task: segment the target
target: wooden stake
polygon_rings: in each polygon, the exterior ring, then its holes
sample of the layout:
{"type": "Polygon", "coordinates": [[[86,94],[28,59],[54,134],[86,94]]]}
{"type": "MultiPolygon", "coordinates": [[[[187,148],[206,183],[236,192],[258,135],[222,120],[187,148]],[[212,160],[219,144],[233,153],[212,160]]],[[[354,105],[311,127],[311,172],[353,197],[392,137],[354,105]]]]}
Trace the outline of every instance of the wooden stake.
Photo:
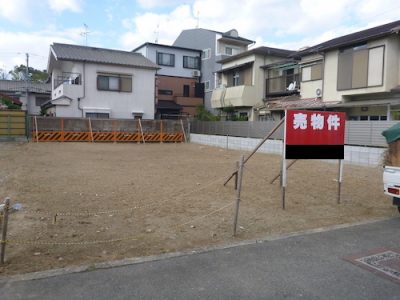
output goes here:
{"type": "Polygon", "coordinates": [[[115,143],[117,142],[116,131],[115,132],[116,125],[115,127],[116,120],[113,120],[112,123],[112,128],[113,138],[113,142],[115,143]]]}
{"type": "Polygon", "coordinates": [[[237,229],[237,225],[239,212],[240,201],[242,184],[243,171],[244,163],[244,155],[242,155],[241,158],[239,166],[238,175],[238,185],[237,189],[236,206],[235,214],[234,218],[233,231],[233,236],[236,236],[237,229]]]}
{"type": "Polygon", "coordinates": [[[145,145],[145,139],[144,138],[142,126],[141,121],[141,119],[138,119],[139,123],[140,131],[143,142],[145,145]]]}
{"type": "Polygon", "coordinates": [[[38,131],[37,118],[35,115],[34,120],[35,126],[36,140],[37,144],[39,142],[38,131]]]}
{"type": "Polygon", "coordinates": [[[4,261],[5,255],[6,242],[7,234],[8,219],[10,204],[10,198],[7,197],[4,202],[3,222],[2,223],[2,234],[0,244],[1,244],[0,251],[0,264],[4,264],[5,260],[4,261]]]}
{"type": "Polygon", "coordinates": [[[92,132],[91,118],[88,118],[89,129],[90,131],[91,142],[93,143],[94,141],[93,130],[92,132]]]}
{"type": "Polygon", "coordinates": [[[180,121],[182,130],[184,137],[185,143],[189,142],[187,140],[187,139],[183,123],[183,122],[182,118],[180,121]]]}
{"type": "Polygon", "coordinates": [[[160,143],[163,143],[163,122],[164,121],[160,120],[160,143]]]}
{"type": "MultiPolygon", "coordinates": [[[[266,142],[268,138],[270,138],[275,131],[284,123],[285,119],[286,118],[284,118],[279,121],[279,122],[268,134],[268,135],[263,138],[263,139],[256,147],[248,157],[244,160],[244,164],[251,158],[262,145],[266,142]]],[[[224,186],[233,178],[236,172],[235,170],[226,180],[224,183],[224,186]]]]}
{"type": "Polygon", "coordinates": [[[61,142],[64,142],[64,118],[62,118],[60,119],[61,135],[61,142]]]}
{"type": "Polygon", "coordinates": [[[338,169],[338,189],[337,200],[337,204],[340,204],[341,202],[341,187],[343,172],[343,160],[339,160],[338,169]]]}
{"type": "Polygon", "coordinates": [[[236,170],[237,170],[235,174],[235,190],[237,190],[238,186],[238,177],[239,165],[239,161],[237,161],[236,164],[236,170]]]}
{"type": "MultiPolygon", "coordinates": [[[[281,178],[281,172],[279,172],[279,174],[274,177],[270,182],[270,184],[273,184],[280,176],[281,178]]],[[[297,163],[297,159],[296,159],[292,161],[291,161],[287,167],[288,170],[296,161],[297,163]]]]}

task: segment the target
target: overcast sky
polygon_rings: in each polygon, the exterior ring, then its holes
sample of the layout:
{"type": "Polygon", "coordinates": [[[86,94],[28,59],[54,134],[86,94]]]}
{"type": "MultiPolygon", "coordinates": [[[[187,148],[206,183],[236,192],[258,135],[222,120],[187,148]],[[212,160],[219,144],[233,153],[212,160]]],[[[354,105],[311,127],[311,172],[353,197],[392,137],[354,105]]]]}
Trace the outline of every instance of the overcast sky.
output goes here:
{"type": "Polygon", "coordinates": [[[84,24],[88,26],[87,40],[89,46],[103,47],[129,51],[145,42],[158,42],[164,44],[171,44],[182,30],[198,27],[224,32],[234,28],[238,30],[240,36],[256,41],[256,46],[269,46],[295,50],[305,46],[310,46],[338,36],[400,19],[400,0],[365,0],[361,1],[351,0],[287,0],[283,1],[273,0],[197,0],[193,1],[163,0],[139,0],[135,1],[123,0],[43,0],[39,1],[27,0],[0,0],[0,69],[8,71],[18,64],[25,64],[25,53],[30,53],[30,66],[44,70],[47,66],[47,61],[50,43],[57,42],[85,45],[84,24]]]}

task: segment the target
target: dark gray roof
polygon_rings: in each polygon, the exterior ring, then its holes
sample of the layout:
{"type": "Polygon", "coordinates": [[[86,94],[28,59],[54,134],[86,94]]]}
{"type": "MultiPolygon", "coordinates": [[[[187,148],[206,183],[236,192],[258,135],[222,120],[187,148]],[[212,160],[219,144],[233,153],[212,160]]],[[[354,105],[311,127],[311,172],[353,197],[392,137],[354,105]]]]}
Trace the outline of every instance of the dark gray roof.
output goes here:
{"type": "Polygon", "coordinates": [[[224,63],[235,60],[235,59],[248,56],[253,54],[268,55],[286,58],[291,55],[295,55],[295,51],[282,49],[261,46],[238,54],[218,61],[218,63],[224,63]]]}
{"type": "Polygon", "coordinates": [[[119,65],[151,69],[159,69],[159,67],[155,64],[140,54],[126,51],[91,47],[66,44],[54,43],[51,48],[54,55],[57,60],[82,61],[95,63],[119,65]]]}
{"type": "Polygon", "coordinates": [[[368,40],[374,39],[386,36],[400,31],[400,20],[389,23],[350,34],[339,37],[313,46],[301,51],[296,54],[302,56],[317,52],[322,52],[326,50],[347,46],[352,44],[364,42],[368,40]]]}
{"type": "Polygon", "coordinates": [[[141,48],[142,48],[145,46],[150,46],[166,48],[182,50],[192,51],[200,53],[202,52],[202,50],[190,48],[175,46],[166,45],[162,44],[147,42],[143,44],[132,50],[132,52],[134,52],[141,48]]]}
{"type": "Polygon", "coordinates": [[[15,80],[0,80],[0,91],[7,92],[25,92],[28,84],[28,89],[30,93],[35,93],[50,94],[51,92],[51,84],[49,83],[42,83],[30,82],[15,80]]]}

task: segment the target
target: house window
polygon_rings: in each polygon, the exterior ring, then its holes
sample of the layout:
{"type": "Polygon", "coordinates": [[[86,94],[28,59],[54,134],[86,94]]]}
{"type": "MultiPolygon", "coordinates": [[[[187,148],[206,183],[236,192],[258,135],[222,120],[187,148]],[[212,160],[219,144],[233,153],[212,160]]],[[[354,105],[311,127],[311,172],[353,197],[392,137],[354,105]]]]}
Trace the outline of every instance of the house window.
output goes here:
{"type": "Polygon", "coordinates": [[[173,54],[164,53],[160,52],[157,52],[157,64],[167,66],[174,66],[175,64],[175,55],[173,54]]]}
{"type": "Polygon", "coordinates": [[[47,97],[36,97],[35,100],[35,104],[36,106],[40,106],[49,100],[51,100],[47,97]]]}
{"type": "Polygon", "coordinates": [[[194,69],[198,69],[200,68],[200,64],[199,57],[183,56],[183,67],[185,68],[194,69]]]}
{"type": "Polygon", "coordinates": [[[383,84],[384,51],[384,46],[377,47],[368,49],[366,44],[350,48],[344,49],[339,52],[338,61],[338,73],[337,90],[344,90],[369,87],[375,86],[379,86],[383,84]]]}
{"type": "Polygon", "coordinates": [[[239,72],[235,71],[237,72],[234,72],[233,77],[233,86],[237,86],[240,85],[240,76],[239,72]]]}
{"type": "Polygon", "coordinates": [[[318,63],[310,66],[306,66],[302,68],[302,72],[301,74],[302,78],[302,82],[309,81],[319,80],[322,79],[322,63],[318,63]]]}
{"type": "Polygon", "coordinates": [[[97,89],[100,90],[109,91],[128,92],[132,92],[132,78],[131,76],[119,75],[98,75],[97,78],[97,89]]]}
{"type": "Polygon", "coordinates": [[[189,97],[190,90],[190,86],[188,85],[183,85],[183,97],[189,97]]]}
{"type": "Polygon", "coordinates": [[[95,119],[93,118],[100,119],[109,119],[109,113],[96,113],[92,112],[94,113],[87,113],[85,114],[86,118],[91,118],[95,119]]]}
{"type": "Polygon", "coordinates": [[[173,95],[173,91],[172,90],[160,89],[158,91],[159,96],[160,95],[173,95]]]}
{"type": "Polygon", "coordinates": [[[225,55],[230,55],[230,56],[238,54],[241,51],[237,48],[229,46],[225,46],[225,55]]]}
{"type": "Polygon", "coordinates": [[[205,81],[204,84],[204,90],[209,91],[210,89],[210,81],[205,81]]]}
{"type": "Polygon", "coordinates": [[[202,58],[203,60],[208,59],[211,57],[211,50],[209,47],[208,49],[204,49],[202,52],[202,58]]]}

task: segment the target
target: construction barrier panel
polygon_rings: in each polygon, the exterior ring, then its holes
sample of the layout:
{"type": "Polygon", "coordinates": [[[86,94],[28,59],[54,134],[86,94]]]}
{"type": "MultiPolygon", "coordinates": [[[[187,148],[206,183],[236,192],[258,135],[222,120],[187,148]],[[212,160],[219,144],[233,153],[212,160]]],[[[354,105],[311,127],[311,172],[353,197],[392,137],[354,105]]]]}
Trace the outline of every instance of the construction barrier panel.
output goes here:
{"type": "Polygon", "coordinates": [[[39,142],[184,142],[188,132],[188,120],[148,120],[104,119],[70,118],[38,117],[34,116],[31,121],[31,126],[32,140],[39,142]]]}

